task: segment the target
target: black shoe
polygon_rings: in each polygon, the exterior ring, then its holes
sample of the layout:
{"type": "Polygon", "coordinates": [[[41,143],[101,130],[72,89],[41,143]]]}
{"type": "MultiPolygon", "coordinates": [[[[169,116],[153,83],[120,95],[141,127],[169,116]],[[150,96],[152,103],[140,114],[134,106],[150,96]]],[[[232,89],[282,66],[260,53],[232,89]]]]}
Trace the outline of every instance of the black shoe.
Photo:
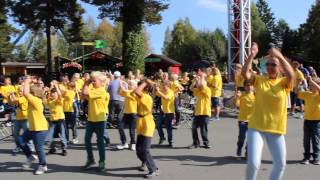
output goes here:
{"type": "Polygon", "coordinates": [[[105,146],[108,147],[111,145],[110,139],[108,138],[106,139],[105,140],[105,146]]]}
{"type": "Polygon", "coordinates": [[[314,160],[313,159],[312,164],[316,165],[320,165],[320,160],[314,160]]]}
{"type": "Polygon", "coordinates": [[[47,154],[55,154],[56,152],[56,150],[57,149],[53,148],[49,150],[47,154]]]}
{"type": "Polygon", "coordinates": [[[63,149],[62,152],[62,156],[67,156],[67,150],[63,149]]]}
{"type": "Polygon", "coordinates": [[[171,141],[168,146],[168,147],[173,148],[173,143],[171,141]]]}
{"type": "Polygon", "coordinates": [[[199,145],[193,144],[188,147],[190,149],[196,149],[200,147],[199,145]]]}
{"type": "Polygon", "coordinates": [[[83,170],[87,170],[91,168],[92,166],[96,164],[94,160],[87,160],[86,164],[82,167],[83,170]]]}
{"type": "Polygon", "coordinates": [[[138,169],[138,171],[142,171],[143,172],[147,170],[146,165],[147,164],[143,163],[142,164],[138,169]]]}
{"type": "Polygon", "coordinates": [[[310,163],[309,159],[305,158],[299,163],[301,164],[308,165],[310,163]]]}
{"type": "Polygon", "coordinates": [[[208,144],[205,144],[203,147],[206,149],[211,149],[213,147],[208,144]]]}
{"type": "Polygon", "coordinates": [[[159,145],[161,145],[167,140],[165,138],[161,138],[159,141],[159,145]]]}
{"type": "Polygon", "coordinates": [[[157,169],[156,171],[152,172],[150,172],[144,176],[145,178],[150,179],[156,176],[159,176],[160,175],[160,171],[157,169]]]}

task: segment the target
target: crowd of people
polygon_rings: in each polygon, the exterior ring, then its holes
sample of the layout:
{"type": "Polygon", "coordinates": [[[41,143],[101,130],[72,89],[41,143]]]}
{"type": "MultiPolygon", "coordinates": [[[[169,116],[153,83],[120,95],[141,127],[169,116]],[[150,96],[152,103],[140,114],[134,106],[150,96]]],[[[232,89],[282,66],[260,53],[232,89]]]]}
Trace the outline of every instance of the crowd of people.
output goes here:
{"type": "MultiPolygon", "coordinates": [[[[182,93],[188,94],[196,99],[193,109],[192,134],[192,143],[189,148],[211,148],[208,136],[208,124],[210,120],[220,120],[221,100],[223,93],[223,85],[220,70],[213,64],[212,67],[196,69],[192,74],[184,73],[180,76],[160,70],[150,77],[145,77],[139,70],[134,73],[130,71],[125,77],[118,71],[112,72],[103,72],[97,71],[82,74],[76,73],[69,79],[68,75],[62,75],[59,80],[54,80],[50,82],[49,86],[45,86],[41,78],[33,76],[26,76],[20,77],[17,85],[12,85],[9,77],[5,78],[0,90],[5,108],[5,116],[14,122],[13,134],[16,146],[13,152],[23,151],[27,159],[24,167],[29,168],[33,161],[39,160],[39,164],[34,174],[44,174],[47,170],[46,154],[55,154],[57,149],[54,139],[58,137],[61,141],[62,156],[67,156],[68,145],[80,143],[77,131],[78,122],[85,119],[85,133],[84,140],[87,157],[83,170],[87,170],[96,164],[91,143],[92,135],[96,133],[99,156],[98,167],[99,171],[105,171],[105,147],[111,144],[107,129],[111,123],[117,124],[121,143],[115,147],[120,150],[127,149],[135,151],[141,164],[136,170],[149,172],[144,177],[149,178],[157,176],[160,172],[151,154],[151,143],[156,128],[158,132],[160,146],[167,142],[167,147],[174,147],[174,139],[173,128],[181,123],[180,98],[182,93]],[[129,128],[130,142],[126,139],[125,126],[129,128]],[[45,117],[45,109],[49,109],[49,117],[45,117]],[[49,151],[45,153],[45,143],[48,143],[49,151]],[[159,116],[154,119],[154,112],[159,112],[159,116]],[[167,139],[162,127],[166,127],[167,139]],[[201,143],[198,134],[200,128],[201,143]]],[[[235,154],[238,159],[242,157],[247,158],[246,179],[253,180],[257,178],[257,174],[260,166],[264,139],[271,153],[274,166],[269,179],[276,180],[282,179],[286,163],[286,149],[285,138],[287,123],[287,115],[305,119],[303,130],[303,142],[304,150],[302,164],[307,164],[311,162],[316,165],[320,165],[320,82],[316,72],[312,67],[306,68],[297,60],[285,58],[278,49],[271,48],[268,53],[268,60],[266,64],[266,72],[262,72],[252,63],[258,52],[258,45],[253,43],[250,55],[244,65],[236,64],[234,73],[235,87],[233,102],[239,110],[238,119],[239,134],[235,154]],[[245,153],[242,152],[245,145],[245,153]],[[311,143],[313,150],[311,154],[311,143]]]]}

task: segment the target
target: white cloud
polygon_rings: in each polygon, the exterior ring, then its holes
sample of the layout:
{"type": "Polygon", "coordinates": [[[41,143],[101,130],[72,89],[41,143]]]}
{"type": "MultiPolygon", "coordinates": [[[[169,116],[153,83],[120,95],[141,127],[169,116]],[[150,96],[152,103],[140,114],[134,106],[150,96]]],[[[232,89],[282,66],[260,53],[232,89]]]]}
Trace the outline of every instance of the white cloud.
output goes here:
{"type": "Polygon", "coordinates": [[[222,12],[227,12],[227,0],[197,0],[198,5],[202,6],[202,7],[211,9],[216,10],[222,12]]]}

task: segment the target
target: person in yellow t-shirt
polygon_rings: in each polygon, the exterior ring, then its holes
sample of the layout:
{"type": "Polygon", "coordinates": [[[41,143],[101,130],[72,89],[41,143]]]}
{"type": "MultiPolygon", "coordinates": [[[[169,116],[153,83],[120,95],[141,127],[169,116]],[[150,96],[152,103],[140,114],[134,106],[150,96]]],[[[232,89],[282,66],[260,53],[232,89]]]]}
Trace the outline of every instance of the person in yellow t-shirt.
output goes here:
{"type": "Polygon", "coordinates": [[[290,94],[291,102],[291,108],[290,115],[297,117],[299,117],[299,115],[300,114],[296,113],[297,106],[301,107],[300,108],[300,112],[303,113],[304,111],[304,105],[302,100],[297,97],[298,89],[302,84],[304,84],[305,79],[304,75],[299,69],[300,64],[297,60],[293,60],[292,62],[292,66],[294,69],[295,78],[294,81],[294,85],[293,89],[290,94]]]}
{"type": "MultiPolygon", "coordinates": [[[[21,151],[21,150],[18,146],[18,140],[20,135],[20,131],[26,132],[28,129],[28,123],[27,119],[28,115],[28,103],[26,99],[23,95],[22,89],[21,87],[17,89],[17,93],[11,93],[9,96],[9,104],[12,104],[16,106],[16,118],[14,121],[13,136],[15,140],[16,146],[16,148],[11,152],[16,153],[17,153],[21,151]]],[[[32,143],[29,143],[29,147],[32,147],[32,143]]]]}
{"type": "Polygon", "coordinates": [[[32,152],[27,144],[28,141],[32,139],[35,146],[35,149],[38,155],[39,163],[38,167],[35,172],[36,175],[44,174],[48,170],[46,161],[46,157],[44,147],[44,145],[48,130],[48,123],[43,113],[44,109],[43,103],[42,99],[44,94],[43,90],[36,85],[30,86],[31,82],[31,78],[28,76],[24,82],[23,89],[23,96],[27,99],[28,103],[28,116],[29,130],[23,133],[22,137],[19,138],[19,146],[23,151],[27,158],[27,162],[24,165],[24,167],[30,167],[32,163],[36,158],[32,154],[32,152]]]}
{"type": "MultiPolygon", "coordinates": [[[[245,91],[242,93],[239,89],[237,92],[235,102],[237,107],[239,107],[238,122],[239,131],[237,145],[237,149],[236,154],[238,158],[240,158],[242,154],[242,150],[244,143],[246,139],[246,135],[248,127],[248,122],[253,113],[254,107],[255,95],[254,97],[253,87],[252,83],[248,80],[247,79],[244,83],[244,87],[245,91]]],[[[247,153],[246,151],[246,155],[247,157],[247,153]]]]}
{"type": "Polygon", "coordinates": [[[211,115],[211,91],[207,84],[206,78],[205,69],[198,69],[198,74],[195,78],[190,87],[191,91],[193,91],[193,95],[197,98],[195,106],[195,110],[194,115],[195,115],[192,126],[192,132],[193,144],[189,147],[192,148],[196,148],[200,147],[200,142],[198,137],[198,133],[197,129],[200,128],[204,148],[208,149],[212,147],[209,145],[208,132],[208,124],[209,118],[211,115]]]}
{"type": "Polygon", "coordinates": [[[91,79],[85,82],[82,92],[83,97],[88,100],[88,121],[86,126],[85,135],[85,145],[87,153],[87,161],[83,169],[88,169],[95,164],[92,148],[91,140],[93,133],[96,133],[97,140],[97,144],[100,158],[98,167],[99,171],[105,171],[105,148],[104,133],[106,117],[106,111],[105,104],[107,93],[103,83],[106,81],[106,77],[102,73],[98,71],[91,72],[91,79]],[[89,89],[89,84],[92,83],[93,87],[89,89]]]}
{"type": "Polygon", "coordinates": [[[210,68],[211,73],[209,75],[207,80],[208,84],[209,89],[210,87],[211,93],[211,101],[213,117],[212,120],[220,120],[220,98],[222,94],[222,78],[220,72],[218,68],[210,68]]]}
{"type": "Polygon", "coordinates": [[[127,144],[126,136],[124,130],[124,129],[127,124],[129,128],[130,140],[130,149],[134,151],[136,150],[135,132],[136,130],[137,110],[137,103],[135,95],[133,92],[137,86],[137,82],[134,80],[129,80],[128,83],[121,81],[120,84],[119,94],[125,98],[124,103],[124,114],[122,118],[119,123],[119,129],[120,139],[122,144],[117,146],[117,149],[121,150],[124,149],[128,149],[129,147],[128,142],[127,144]],[[128,89],[126,87],[127,85],[128,89]]]}
{"type": "Polygon", "coordinates": [[[312,154],[313,158],[313,159],[312,163],[316,165],[320,165],[320,82],[315,82],[310,76],[308,77],[307,77],[310,90],[311,91],[299,91],[298,94],[298,98],[299,98],[305,101],[305,108],[303,133],[304,157],[302,161],[300,162],[303,164],[309,164],[311,156],[312,154]],[[310,152],[310,142],[312,142],[313,153],[310,152]]]}
{"type": "Polygon", "coordinates": [[[173,135],[172,128],[173,130],[172,124],[173,118],[174,120],[175,107],[174,100],[175,102],[175,97],[174,93],[170,87],[170,82],[166,81],[162,83],[162,87],[156,87],[156,95],[160,97],[161,97],[161,102],[162,110],[163,114],[161,116],[157,121],[157,128],[160,139],[159,140],[159,145],[163,144],[163,143],[166,139],[163,132],[162,127],[163,121],[164,121],[167,132],[169,147],[173,147],[173,135]]]}
{"type": "Polygon", "coordinates": [[[56,153],[56,149],[54,147],[53,140],[56,127],[59,129],[60,136],[62,143],[62,155],[65,156],[67,155],[67,143],[66,134],[65,119],[65,115],[63,109],[63,100],[61,92],[58,86],[57,82],[53,81],[52,83],[52,87],[50,91],[46,100],[46,103],[49,109],[50,113],[50,118],[51,120],[49,129],[48,134],[48,140],[47,138],[50,147],[49,154],[53,154],[56,153]]]}
{"type": "Polygon", "coordinates": [[[256,179],[261,162],[262,151],[264,142],[263,139],[265,139],[272,156],[273,164],[273,168],[270,179],[274,180],[278,180],[282,179],[286,163],[286,147],[284,134],[286,133],[287,115],[287,96],[292,88],[294,79],[294,72],[292,67],[278,49],[272,48],[268,51],[270,56],[266,64],[267,75],[255,75],[252,71],[252,62],[258,52],[258,45],[254,42],[251,49],[251,52],[242,69],[242,75],[247,80],[251,80],[254,82],[255,92],[255,107],[252,115],[249,119],[248,131],[247,135],[248,139],[248,156],[246,174],[247,179],[256,179]]]}
{"type": "Polygon", "coordinates": [[[142,164],[139,168],[140,171],[145,171],[146,167],[150,172],[144,176],[147,178],[152,178],[152,177],[160,174],[157,167],[150,152],[152,139],[154,133],[155,127],[154,116],[153,118],[152,112],[153,102],[152,97],[148,94],[150,91],[152,82],[149,80],[143,80],[139,82],[139,83],[137,88],[133,91],[135,95],[137,102],[137,108],[138,106],[137,113],[138,117],[137,122],[137,137],[136,152],[137,156],[142,163],[142,164]]]}
{"type": "Polygon", "coordinates": [[[176,74],[171,74],[171,87],[170,87],[174,93],[175,97],[174,106],[175,104],[175,125],[178,126],[179,126],[180,120],[180,107],[179,109],[180,103],[180,95],[184,89],[182,85],[179,83],[178,79],[178,75],[176,74]]]}
{"type": "Polygon", "coordinates": [[[11,84],[11,78],[7,77],[5,77],[4,80],[4,85],[2,86],[0,86],[0,96],[1,94],[3,98],[3,102],[5,113],[5,118],[9,120],[10,122],[11,118],[11,113],[14,112],[14,106],[13,106],[8,103],[9,97],[9,96],[11,93],[15,93],[16,91],[15,87],[11,84]]]}
{"type": "Polygon", "coordinates": [[[80,113],[80,95],[84,84],[84,80],[81,78],[80,73],[74,73],[72,78],[72,82],[74,82],[76,87],[76,95],[75,100],[73,106],[74,104],[74,112],[76,121],[80,120],[79,119],[80,113]]]}
{"type": "Polygon", "coordinates": [[[235,83],[235,91],[240,90],[240,91],[244,91],[244,79],[241,73],[242,69],[242,65],[240,64],[236,64],[235,67],[234,79],[235,83]]]}

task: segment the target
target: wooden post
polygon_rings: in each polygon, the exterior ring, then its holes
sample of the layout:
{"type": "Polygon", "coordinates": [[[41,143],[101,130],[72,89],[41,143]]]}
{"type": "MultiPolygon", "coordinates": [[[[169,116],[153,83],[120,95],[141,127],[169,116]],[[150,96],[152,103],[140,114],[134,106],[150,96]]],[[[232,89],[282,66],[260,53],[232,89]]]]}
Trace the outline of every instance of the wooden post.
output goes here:
{"type": "Polygon", "coordinates": [[[2,66],[2,74],[5,75],[6,71],[5,70],[5,66],[2,66]]]}

